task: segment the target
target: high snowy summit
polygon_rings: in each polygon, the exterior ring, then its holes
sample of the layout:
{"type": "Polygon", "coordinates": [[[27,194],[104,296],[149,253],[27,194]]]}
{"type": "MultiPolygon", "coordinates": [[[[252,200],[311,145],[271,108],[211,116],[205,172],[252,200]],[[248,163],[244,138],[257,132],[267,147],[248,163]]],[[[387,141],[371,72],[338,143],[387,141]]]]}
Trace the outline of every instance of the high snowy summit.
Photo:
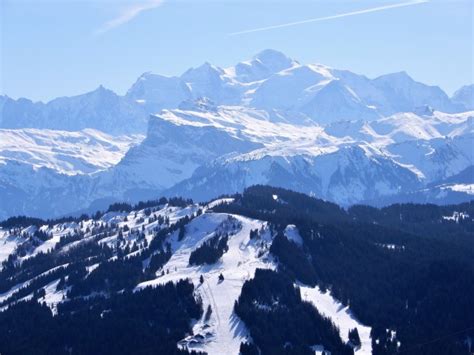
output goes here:
{"type": "Polygon", "coordinates": [[[34,103],[26,99],[14,100],[5,96],[0,97],[0,136],[0,219],[13,215],[57,216],[102,207],[111,202],[121,200],[135,201],[163,196],[179,195],[206,201],[221,194],[237,192],[253,184],[268,184],[290,188],[346,205],[357,203],[383,204],[396,201],[460,202],[471,198],[474,176],[470,182],[452,180],[473,166],[473,136],[472,85],[461,88],[451,99],[438,87],[417,82],[405,72],[384,75],[374,79],[345,70],[336,69],[320,64],[303,64],[275,50],[264,50],[248,60],[225,69],[209,63],[188,70],[180,76],[170,77],[149,73],[142,74],[123,97],[103,87],[80,96],[59,98],[46,103],[34,103]]]}

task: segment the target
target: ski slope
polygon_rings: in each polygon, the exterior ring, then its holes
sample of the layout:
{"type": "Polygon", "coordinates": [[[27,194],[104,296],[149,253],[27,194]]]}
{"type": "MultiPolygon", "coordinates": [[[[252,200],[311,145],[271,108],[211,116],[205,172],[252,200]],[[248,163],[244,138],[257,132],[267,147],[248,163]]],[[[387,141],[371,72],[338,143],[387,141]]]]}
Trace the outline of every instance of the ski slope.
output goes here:
{"type": "Polygon", "coordinates": [[[259,229],[267,227],[264,222],[243,217],[225,214],[207,213],[195,219],[187,226],[185,238],[179,243],[176,232],[171,239],[173,255],[162,269],[170,272],[151,281],[139,284],[137,288],[141,288],[151,285],[163,284],[171,281],[175,282],[181,279],[188,278],[194,283],[198,295],[202,298],[204,311],[211,305],[212,315],[207,323],[204,319],[206,311],[201,319],[196,321],[193,328],[194,335],[183,340],[180,345],[192,349],[204,351],[210,355],[231,354],[237,354],[241,343],[250,337],[244,324],[233,312],[234,303],[240,295],[242,287],[245,281],[254,277],[256,268],[269,268],[274,269],[275,265],[267,254],[271,239],[270,233],[266,231],[259,242],[263,242],[264,246],[258,245],[249,238],[251,229],[259,229]],[[191,252],[202,243],[215,235],[216,230],[226,231],[229,235],[228,245],[229,249],[218,262],[212,265],[192,266],[188,265],[191,252]],[[225,281],[219,282],[218,277],[222,273],[225,281]],[[202,274],[204,278],[204,283],[200,285],[199,278],[202,274]],[[259,257],[259,252],[264,254],[259,257]]]}
{"type": "Polygon", "coordinates": [[[302,299],[313,304],[321,314],[331,319],[339,329],[341,339],[346,342],[348,341],[348,333],[350,329],[357,328],[358,330],[361,341],[361,346],[359,349],[355,349],[355,354],[360,355],[372,355],[372,344],[370,334],[371,328],[360,323],[351,312],[348,306],[345,306],[332,297],[329,292],[323,293],[318,286],[314,287],[311,287],[300,284],[298,284],[301,293],[302,299]]]}

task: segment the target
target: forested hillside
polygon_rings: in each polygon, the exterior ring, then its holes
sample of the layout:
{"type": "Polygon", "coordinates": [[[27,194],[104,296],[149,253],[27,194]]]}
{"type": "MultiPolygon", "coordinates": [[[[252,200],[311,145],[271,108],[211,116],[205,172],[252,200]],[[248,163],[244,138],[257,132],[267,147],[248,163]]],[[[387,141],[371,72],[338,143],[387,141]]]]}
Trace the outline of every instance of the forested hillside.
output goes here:
{"type": "Polygon", "coordinates": [[[447,206],[400,204],[380,209],[359,205],[347,209],[307,195],[269,186],[253,186],[238,194],[199,204],[179,198],[154,200],[135,204],[117,203],[94,215],[45,221],[21,216],[8,219],[0,223],[0,353],[5,354],[87,354],[91,353],[116,354],[184,354],[190,352],[242,354],[311,354],[329,350],[332,354],[469,354],[474,333],[474,203],[447,206]]]}

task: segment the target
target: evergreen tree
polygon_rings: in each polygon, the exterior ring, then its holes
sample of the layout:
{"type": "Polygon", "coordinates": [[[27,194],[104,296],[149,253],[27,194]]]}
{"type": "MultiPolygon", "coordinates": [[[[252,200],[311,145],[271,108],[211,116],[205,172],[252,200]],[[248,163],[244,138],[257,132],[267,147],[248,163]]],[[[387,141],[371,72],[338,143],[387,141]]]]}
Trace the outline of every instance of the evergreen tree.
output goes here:
{"type": "Polygon", "coordinates": [[[208,305],[208,307],[206,311],[205,316],[204,318],[206,322],[208,322],[212,314],[212,310],[211,305],[208,305]]]}
{"type": "Polygon", "coordinates": [[[259,349],[252,343],[242,342],[240,346],[240,348],[239,355],[260,355],[259,349]]]}
{"type": "Polygon", "coordinates": [[[189,263],[192,265],[215,264],[223,254],[228,251],[228,244],[227,246],[228,239],[227,235],[222,236],[216,235],[203,243],[190,254],[189,263]]]}
{"type": "Polygon", "coordinates": [[[181,241],[185,236],[185,228],[182,224],[182,226],[180,226],[178,236],[178,241],[181,241]]]}
{"type": "Polygon", "coordinates": [[[349,332],[348,336],[349,340],[354,347],[356,347],[356,348],[361,346],[361,342],[357,328],[353,328],[355,329],[350,329],[349,332]]]}

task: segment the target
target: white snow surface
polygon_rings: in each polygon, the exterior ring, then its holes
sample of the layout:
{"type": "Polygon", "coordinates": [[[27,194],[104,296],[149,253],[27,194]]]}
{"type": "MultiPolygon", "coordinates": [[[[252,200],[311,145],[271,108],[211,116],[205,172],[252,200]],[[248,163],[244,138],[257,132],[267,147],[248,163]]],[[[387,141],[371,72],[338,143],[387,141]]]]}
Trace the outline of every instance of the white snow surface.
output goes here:
{"type": "Polygon", "coordinates": [[[294,225],[289,225],[285,228],[284,233],[285,237],[286,236],[288,240],[295,242],[297,245],[301,246],[303,245],[303,241],[296,226],[294,225]]]}
{"type": "Polygon", "coordinates": [[[18,201],[0,208],[0,219],[13,215],[62,215],[90,207],[91,203],[105,199],[127,199],[132,191],[146,191],[155,195],[172,191],[173,196],[180,195],[202,200],[213,198],[223,193],[237,192],[253,184],[268,184],[291,188],[292,179],[271,180],[277,169],[302,180],[294,183],[301,192],[314,193],[319,197],[346,205],[407,191],[417,190],[428,183],[439,181],[456,174],[474,164],[472,149],[474,138],[472,127],[474,112],[456,113],[433,112],[429,115],[410,113],[399,113],[383,118],[333,122],[326,125],[301,112],[230,105],[214,105],[203,99],[196,103],[174,109],[167,109],[150,117],[147,137],[137,145],[143,136],[127,136],[115,137],[91,130],[68,132],[29,129],[0,131],[0,180],[7,196],[18,196],[18,201]],[[220,178],[212,179],[216,170],[226,171],[223,177],[229,179],[225,186],[219,187],[220,178]],[[207,196],[194,196],[195,192],[207,191],[207,196]]]}
{"type": "Polygon", "coordinates": [[[470,195],[474,195],[474,184],[452,184],[454,185],[449,185],[441,187],[444,189],[447,189],[458,192],[462,192],[466,193],[470,195]]]}
{"type": "Polygon", "coordinates": [[[372,355],[372,346],[370,334],[371,328],[360,323],[353,315],[348,307],[343,305],[332,297],[329,292],[323,293],[318,286],[314,287],[306,286],[302,284],[296,284],[300,289],[302,299],[312,303],[322,315],[330,318],[336,325],[339,329],[339,333],[342,340],[346,342],[348,341],[348,333],[350,329],[357,328],[358,330],[361,341],[361,348],[355,349],[355,353],[359,355],[372,355]]]}
{"type": "MultiPolygon", "coordinates": [[[[186,236],[181,242],[177,241],[176,233],[171,240],[174,253],[168,263],[164,265],[163,270],[169,270],[169,273],[138,285],[137,289],[188,278],[193,282],[196,288],[196,292],[202,298],[204,311],[211,305],[212,315],[208,323],[203,319],[197,320],[193,328],[194,336],[184,340],[181,346],[186,346],[190,349],[201,350],[211,355],[216,354],[238,354],[241,341],[249,340],[249,334],[244,324],[233,312],[234,302],[238,299],[244,282],[253,278],[256,268],[275,268],[272,260],[265,256],[258,257],[259,247],[249,237],[251,229],[259,229],[266,224],[257,220],[225,214],[207,213],[195,218],[186,228],[186,236]],[[239,225],[234,234],[230,231],[228,243],[229,249],[216,264],[200,266],[190,266],[188,262],[191,252],[204,241],[214,236],[217,229],[232,231],[231,223],[239,225]],[[218,282],[218,276],[222,273],[224,277],[224,282],[218,282]],[[203,340],[196,341],[196,334],[203,335],[203,340]],[[204,278],[204,284],[199,284],[199,278],[202,274],[204,278]]],[[[261,240],[271,243],[270,233],[265,232],[261,240]]]]}
{"type": "Polygon", "coordinates": [[[207,209],[211,209],[222,204],[229,204],[231,203],[236,199],[232,198],[220,198],[222,199],[217,199],[210,202],[206,207],[207,209]]]}
{"type": "Polygon", "coordinates": [[[34,166],[35,169],[43,167],[55,170],[59,173],[71,175],[90,173],[109,168],[117,164],[122,158],[131,146],[138,144],[144,137],[140,134],[125,136],[112,136],[94,129],[87,129],[80,131],[66,131],[29,128],[25,129],[0,129],[0,168],[7,160],[34,166]]]}
{"type": "MultiPolygon", "coordinates": [[[[450,114],[435,111],[432,116],[421,116],[414,113],[398,113],[388,117],[370,121],[361,120],[336,122],[323,126],[299,113],[290,113],[276,110],[266,111],[237,106],[220,106],[206,111],[166,110],[152,118],[152,122],[164,121],[174,125],[198,131],[203,128],[212,127],[236,139],[240,139],[263,145],[262,147],[238,154],[222,156],[219,161],[239,161],[260,160],[270,156],[289,158],[302,155],[310,158],[333,153],[346,146],[356,146],[365,150],[368,155],[391,159],[400,164],[406,163],[406,167],[413,166],[413,171],[425,170],[425,175],[430,176],[423,165],[426,153],[423,149],[415,155],[416,159],[410,158],[408,149],[413,150],[414,142],[420,142],[425,146],[432,146],[431,141],[435,142],[431,149],[437,149],[444,137],[456,138],[462,136],[470,137],[468,141],[471,145],[474,139],[470,136],[474,112],[450,114]],[[405,152],[397,148],[401,144],[405,144],[409,147],[405,152]]],[[[459,163],[462,167],[455,167],[456,172],[472,163],[472,156],[467,155],[467,159],[459,163]]],[[[449,165],[450,161],[442,161],[438,164],[449,165]]],[[[468,152],[462,146],[460,152],[468,152]]]]}
{"type": "Polygon", "coordinates": [[[9,258],[7,257],[14,252],[18,244],[19,244],[24,241],[24,237],[23,239],[20,235],[9,235],[8,231],[4,230],[0,227],[0,271],[1,269],[1,263],[9,258]]]}
{"type": "MultiPolygon", "coordinates": [[[[68,264],[68,263],[61,265],[60,265],[46,271],[36,276],[31,279],[21,283],[15,285],[7,291],[1,294],[0,295],[0,303],[3,302],[9,298],[22,288],[28,286],[31,282],[40,277],[48,274],[60,268],[65,268],[69,265],[68,264]]],[[[53,288],[50,288],[50,292],[52,292],[53,288]]],[[[52,287],[50,283],[49,286],[51,286],[52,287]]]]}
{"type": "Polygon", "coordinates": [[[467,219],[471,216],[465,212],[461,212],[455,211],[454,210],[453,215],[449,216],[443,216],[442,218],[445,220],[449,221],[453,221],[457,223],[459,223],[460,220],[467,219]]]}
{"type": "Polygon", "coordinates": [[[58,303],[62,302],[66,296],[68,289],[60,290],[56,290],[57,286],[60,282],[60,278],[51,282],[42,288],[45,290],[45,296],[39,299],[39,302],[47,305],[52,310],[53,314],[57,314],[57,307],[58,303]]]}

